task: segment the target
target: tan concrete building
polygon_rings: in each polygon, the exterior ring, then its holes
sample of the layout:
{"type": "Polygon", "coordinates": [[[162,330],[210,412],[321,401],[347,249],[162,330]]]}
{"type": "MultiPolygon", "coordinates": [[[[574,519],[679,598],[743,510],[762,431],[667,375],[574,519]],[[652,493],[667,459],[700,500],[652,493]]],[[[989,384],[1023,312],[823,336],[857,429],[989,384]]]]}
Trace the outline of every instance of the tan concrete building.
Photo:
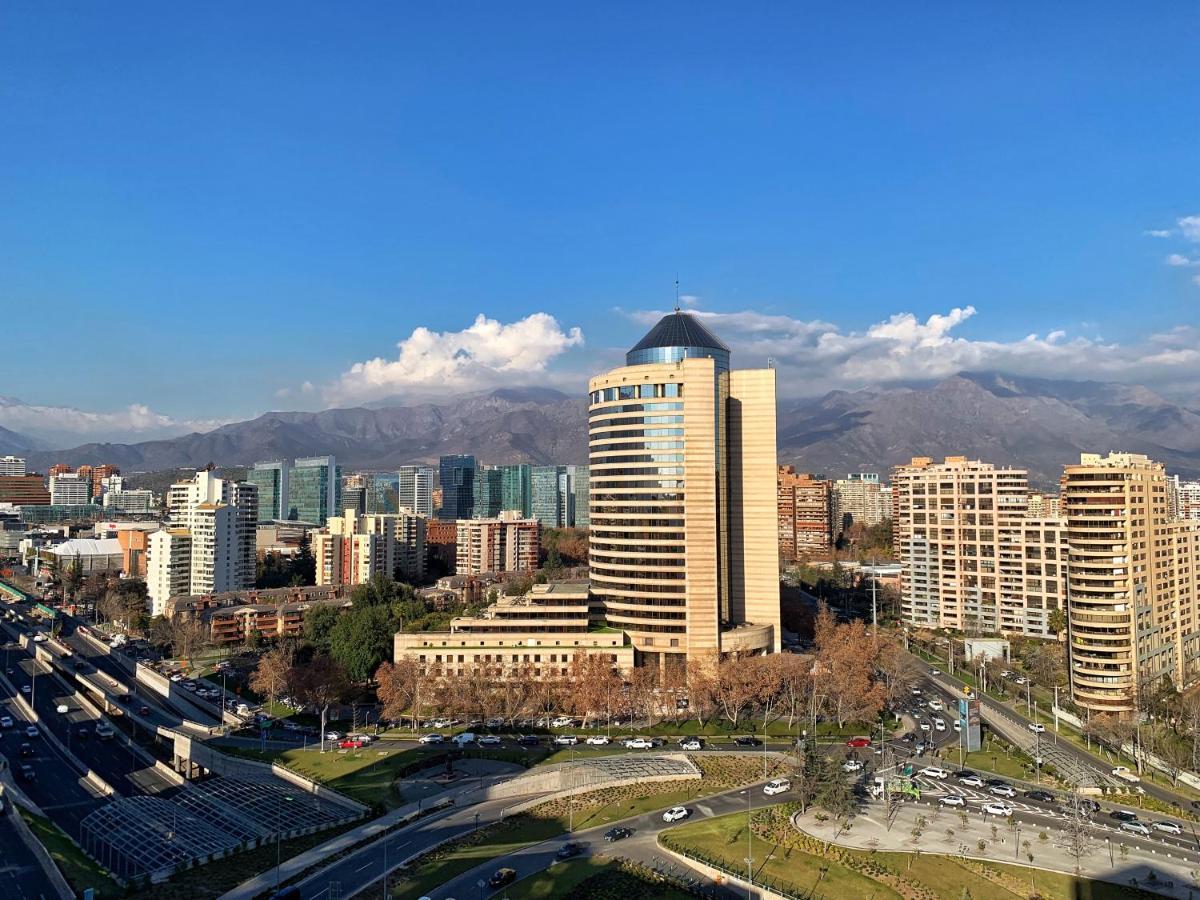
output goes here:
{"type": "Polygon", "coordinates": [[[558,677],[566,675],[572,660],[578,655],[601,655],[619,672],[626,672],[634,665],[634,650],[622,630],[592,624],[588,583],[539,584],[523,597],[502,597],[478,616],[453,618],[448,632],[397,633],[394,637],[394,657],[415,656],[424,671],[457,678],[482,668],[497,677],[558,677]]]}
{"type": "Polygon", "coordinates": [[[408,582],[423,580],[426,571],[425,518],[405,511],[394,514],[362,514],[352,509],[344,509],[342,515],[329,519],[325,528],[313,535],[312,548],[316,563],[316,577],[318,585],[351,584],[365,584],[378,575],[408,582]]]}
{"type": "Polygon", "coordinates": [[[901,601],[903,618],[914,625],[979,633],[1012,632],[1047,638],[1055,636],[1050,624],[1053,611],[1065,608],[1065,530],[1061,519],[1028,516],[1028,479],[1026,470],[997,468],[991,464],[951,456],[939,464],[924,456],[892,470],[896,501],[894,535],[896,555],[901,564],[901,601]]]}
{"type": "Polygon", "coordinates": [[[846,478],[834,481],[832,485],[832,512],[834,541],[852,524],[860,524],[866,526],[876,525],[892,517],[892,490],[887,484],[881,484],[878,473],[849,473],[846,478]]]}
{"type": "Polygon", "coordinates": [[[769,652],[779,649],[778,522],[776,479],[775,370],[729,370],[729,349],[693,315],[678,311],[665,317],[627,354],[626,365],[589,380],[590,522],[589,556],[592,591],[608,624],[630,634],[640,664],[663,665],[717,652],[769,652]]]}
{"type": "Polygon", "coordinates": [[[1138,692],[1149,691],[1167,679],[1182,689],[1196,682],[1200,650],[1197,615],[1200,572],[1200,522],[1172,519],[1168,480],[1162,465],[1140,454],[1112,453],[1105,457],[1082,453],[1080,464],[1065,466],[1062,482],[1062,499],[1070,550],[1069,668],[1074,702],[1097,712],[1132,711],[1138,692]]]}
{"type": "Polygon", "coordinates": [[[1045,494],[1036,492],[1029,495],[1027,505],[1027,512],[1031,517],[1055,518],[1062,518],[1061,505],[1061,498],[1057,495],[1045,494]]]}
{"type": "Polygon", "coordinates": [[[779,466],[777,478],[778,539],[781,560],[788,563],[828,554],[833,546],[832,483],[805,473],[797,473],[793,466],[779,466]]]}
{"type": "Polygon", "coordinates": [[[503,511],[498,517],[489,519],[465,519],[457,521],[456,546],[456,575],[479,575],[491,572],[532,572],[537,568],[540,554],[541,524],[537,519],[522,519],[520,511],[503,511]]]}

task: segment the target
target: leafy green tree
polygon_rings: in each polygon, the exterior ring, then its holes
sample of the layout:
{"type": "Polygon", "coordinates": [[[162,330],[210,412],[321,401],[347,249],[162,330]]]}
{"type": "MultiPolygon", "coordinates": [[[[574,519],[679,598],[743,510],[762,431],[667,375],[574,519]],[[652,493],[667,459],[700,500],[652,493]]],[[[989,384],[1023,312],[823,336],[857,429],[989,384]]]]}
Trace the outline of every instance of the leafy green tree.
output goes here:
{"type": "Polygon", "coordinates": [[[303,631],[304,641],[321,653],[326,654],[330,653],[330,641],[333,628],[343,613],[336,607],[325,605],[317,605],[308,610],[304,620],[303,631]]]}
{"type": "Polygon", "coordinates": [[[1065,630],[1066,626],[1066,618],[1062,608],[1056,608],[1050,612],[1047,622],[1048,626],[1053,633],[1058,634],[1065,630]]]}
{"type": "Polygon", "coordinates": [[[304,586],[316,584],[316,561],[311,549],[311,542],[307,530],[303,535],[298,553],[291,560],[289,585],[294,586],[304,586]]]}
{"type": "Polygon", "coordinates": [[[64,593],[66,597],[73,600],[83,580],[83,574],[81,562],[75,558],[66,568],[62,578],[64,593]]]}
{"type": "Polygon", "coordinates": [[[817,803],[835,818],[841,818],[853,812],[856,804],[852,789],[841,767],[839,757],[828,757],[823,760],[820,785],[817,792],[817,803]]]}
{"type": "Polygon", "coordinates": [[[365,584],[356,585],[351,592],[351,599],[355,607],[383,605],[389,604],[400,596],[396,582],[385,576],[377,575],[365,584]]]}
{"type": "Polygon", "coordinates": [[[389,607],[381,605],[357,606],[339,616],[330,633],[330,655],[335,662],[342,667],[350,680],[356,682],[366,682],[384,661],[390,658],[395,629],[389,607]]]}

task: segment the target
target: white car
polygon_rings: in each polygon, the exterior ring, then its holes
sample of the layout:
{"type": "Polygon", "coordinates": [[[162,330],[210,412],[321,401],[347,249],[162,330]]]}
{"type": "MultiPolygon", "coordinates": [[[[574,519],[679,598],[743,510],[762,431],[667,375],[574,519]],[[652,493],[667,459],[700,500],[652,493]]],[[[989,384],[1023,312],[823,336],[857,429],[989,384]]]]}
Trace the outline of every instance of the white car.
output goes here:
{"type": "Polygon", "coordinates": [[[973,775],[971,776],[967,776],[959,779],[959,782],[967,786],[982,788],[985,784],[982,778],[973,775]]]}
{"type": "Polygon", "coordinates": [[[1127,821],[1120,824],[1120,830],[1146,837],[1150,837],[1150,829],[1144,823],[1137,821],[1127,821]]]}
{"type": "Polygon", "coordinates": [[[955,732],[961,732],[962,726],[960,720],[953,720],[952,727],[955,732]]]}
{"type": "Polygon", "coordinates": [[[1181,826],[1177,823],[1165,821],[1156,821],[1152,823],[1153,829],[1160,832],[1173,835],[1181,835],[1182,831],[1181,826]]]}
{"type": "Polygon", "coordinates": [[[571,717],[559,716],[551,721],[551,726],[556,728],[565,727],[569,727],[573,725],[574,721],[571,717]]]}
{"type": "Polygon", "coordinates": [[[1012,798],[1016,796],[1016,792],[1015,789],[1008,785],[995,785],[989,788],[989,793],[994,795],[1008,798],[1012,798]]]}
{"type": "Polygon", "coordinates": [[[1024,685],[1027,683],[1027,679],[1022,676],[1018,676],[1015,680],[1016,684],[1020,685],[1024,685]]]}
{"type": "Polygon", "coordinates": [[[499,735],[484,735],[478,738],[478,743],[482,746],[493,746],[500,745],[502,741],[499,735]]]}
{"type": "Polygon", "coordinates": [[[769,795],[775,795],[791,790],[791,781],[785,778],[771,780],[765,785],[763,789],[764,794],[769,795]]]}
{"type": "Polygon", "coordinates": [[[863,763],[858,760],[847,760],[842,767],[845,772],[856,772],[863,769],[863,763]]]}
{"type": "Polygon", "coordinates": [[[335,731],[329,731],[324,734],[324,739],[328,741],[338,741],[342,739],[342,733],[335,731]]]}
{"type": "Polygon", "coordinates": [[[0,717],[0,728],[12,728],[14,724],[13,719],[9,716],[5,715],[0,717]]]}
{"type": "Polygon", "coordinates": [[[31,689],[30,685],[21,685],[21,693],[25,695],[31,695],[31,689]]]}
{"type": "Polygon", "coordinates": [[[698,751],[702,749],[702,742],[697,738],[686,738],[680,742],[680,748],[686,751],[698,751]]]}
{"type": "Polygon", "coordinates": [[[1013,813],[1013,809],[1006,804],[998,802],[989,802],[983,806],[985,814],[1005,817],[1010,817],[1013,813]]]}
{"type": "Polygon", "coordinates": [[[1034,733],[1044,733],[1046,729],[1044,725],[1040,723],[1035,722],[1029,723],[1027,727],[1034,733]]]}
{"type": "Polygon", "coordinates": [[[674,807],[664,812],[663,817],[664,822],[670,823],[686,819],[691,814],[687,808],[679,806],[680,807],[674,807]]]}
{"type": "Polygon", "coordinates": [[[931,727],[930,722],[922,721],[919,726],[920,730],[925,731],[930,731],[931,727]]]}
{"type": "Polygon", "coordinates": [[[588,736],[585,742],[587,745],[598,746],[604,746],[610,744],[610,738],[603,735],[588,736]]]}
{"type": "Polygon", "coordinates": [[[48,637],[44,634],[40,632],[34,635],[33,639],[35,643],[39,643],[47,641],[48,637]]]}
{"type": "Polygon", "coordinates": [[[939,804],[946,806],[965,806],[965,798],[960,795],[950,794],[939,798],[939,804]]]}
{"type": "Polygon", "coordinates": [[[653,747],[653,743],[649,739],[643,738],[632,738],[624,740],[623,744],[626,749],[650,749],[653,747]]]}
{"type": "Polygon", "coordinates": [[[450,720],[444,718],[440,718],[432,721],[432,726],[436,728],[449,728],[452,724],[450,720]]]}
{"type": "Polygon", "coordinates": [[[935,668],[930,668],[930,676],[939,676],[943,673],[939,669],[935,668]]]}
{"type": "Polygon", "coordinates": [[[948,778],[950,774],[949,771],[936,767],[925,767],[920,770],[920,774],[929,777],[941,780],[948,778]]]}
{"type": "Polygon", "coordinates": [[[559,735],[554,737],[553,742],[555,745],[564,746],[573,746],[578,744],[578,737],[573,735],[559,735]]]}
{"type": "Polygon", "coordinates": [[[178,683],[183,680],[183,675],[179,673],[175,673],[170,676],[170,682],[178,683]]]}
{"type": "Polygon", "coordinates": [[[933,725],[935,730],[939,732],[944,732],[947,726],[944,720],[940,718],[933,720],[933,725]]]}
{"type": "Polygon", "coordinates": [[[921,696],[923,691],[919,688],[913,687],[915,688],[911,688],[911,694],[914,696],[921,696]]]}
{"type": "Polygon", "coordinates": [[[40,732],[36,726],[31,725],[26,727],[24,733],[27,738],[34,739],[40,737],[40,732]]]}
{"type": "Polygon", "coordinates": [[[428,745],[433,744],[440,744],[445,743],[445,738],[442,734],[436,733],[433,733],[420,736],[419,743],[428,745]]]}
{"type": "Polygon", "coordinates": [[[56,708],[56,712],[61,715],[65,715],[69,713],[70,707],[66,704],[59,704],[56,708]]]}
{"type": "Polygon", "coordinates": [[[931,710],[938,711],[942,711],[944,704],[940,699],[935,699],[928,701],[928,706],[931,710]]]}

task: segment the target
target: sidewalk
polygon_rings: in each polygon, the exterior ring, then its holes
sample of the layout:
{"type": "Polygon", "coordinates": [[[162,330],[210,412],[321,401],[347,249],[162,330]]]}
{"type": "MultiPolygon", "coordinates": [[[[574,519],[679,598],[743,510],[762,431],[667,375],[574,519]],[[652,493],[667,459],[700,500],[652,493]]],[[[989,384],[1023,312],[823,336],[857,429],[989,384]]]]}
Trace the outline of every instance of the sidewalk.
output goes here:
{"type": "MultiPolygon", "coordinates": [[[[1004,820],[968,811],[965,824],[958,811],[906,805],[901,807],[889,830],[884,809],[874,804],[852,819],[850,831],[839,832],[839,824],[831,820],[818,823],[813,812],[793,816],[795,828],[816,838],[852,849],[934,854],[1040,869],[1073,876],[1077,862],[1063,847],[1059,824],[1018,823],[1015,829],[1004,820]],[[926,819],[918,837],[913,836],[920,816],[926,819]]],[[[1134,878],[1138,886],[1164,895],[1188,900],[1194,896],[1191,873],[1196,869],[1196,853],[1189,858],[1176,849],[1152,853],[1129,843],[1122,852],[1123,841],[1098,834],[1092,838],[1090,852],[1078,862],[1082,877],[1128,886],[1134,878]],[[1157,881],[1149,880],[1152,871],[1157,881]]]]}
{"type": "MultiPolygon", "coordinates": [[[[458,770],[471,776],[460,785],[437,794],[399,807],[379,817],[359,825],[316,847],[283,861],[278,874],[273,866],[222,895],[218,900],[250,900],[262,893],[273,889],[277,880],[282,883],[360,843],[382,836],[387,829],[411,815],[447,799],[453,799],[457,805],[459,798],[477,791],[480,786],[480,778],[492,779],[518,774],[526,770],[516,765],[486,760],[465,760],[456,764],[458,770]]],[[[414,821],[413,825],[429,820],[422,818],[414,821]]],[[[454,809],[454,805],[447,807],[448,811],[454,809]]]]}

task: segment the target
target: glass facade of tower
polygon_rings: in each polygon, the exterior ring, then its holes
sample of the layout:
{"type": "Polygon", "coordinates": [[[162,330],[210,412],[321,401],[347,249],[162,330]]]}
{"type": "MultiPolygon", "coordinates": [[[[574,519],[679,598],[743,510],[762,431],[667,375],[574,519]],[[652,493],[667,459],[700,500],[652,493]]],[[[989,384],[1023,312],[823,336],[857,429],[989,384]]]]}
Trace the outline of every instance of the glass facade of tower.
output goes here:
{"type": "Polygon", "coordinates": [[[573,488],[574,492],[574,511],[573,526],[580,528],[587,528],[590,524],[590,517],[589,513],[590,505],[590,470],[588,466],[574,466],[573,488]]]}
{"type": "Polygon", "coordinates": [[[562,524],[560,517],[561,513],[560,477],[564,467],[556,466],[533,466],[531,470],[531,516],[539,521],[543,527],[555,528],[562,524]]]}
{"type": "Polygon", "coordinates": [[[492,518],[498,515],[502,508],[502,472],[498,468],[485,466],[476,469],[473,490],[473,518],[481,519],[492,518]]]}
{"type": "Polygon", "coordinates": [[[439,461],[439,479],[442,492],[442,506],[438,517],[445,520],[469,519],[473,516],[474,500],[474,478],[476,466],[475,456],[470,455],[442,456],[439,461]]]}
{"type": "Polygon", "coordinates": [[[399,508],[409,509],[418,514],[433,517],[433,495],[434,473],[432,467],[417,465],[401,466],[397,475],[397,504],[399,508]]]}
{"type": "Polygon", "coordinates": [[[264,522],[287,518],[287,479],[288,467],[283,461],[259,462],[247,473],[246,480],[258,486],[258,522],[264,522]]]}
{"type": "Polygon", "coordinates": [[[397,512],[398,502],[399,476],[395,473],[373,473],[368,477],[366,502],[367,512],[373,514],[392,514],[397,512]]]}
{"type": "Polygon", "coordinates": [[[295,464],[288,472],[288,519],[324,526],[329,518],[338,514],[341,501],[341,469],[336,464],[335,459],[331,456],[296,460],[295,464]]]}
{"type": "Polygon", "coordinates": [[[531,466],[526,464],[501,465],[502,494],[501,501],[501,510],[519,510],[523,517],[531,517],[531,466]]]}

